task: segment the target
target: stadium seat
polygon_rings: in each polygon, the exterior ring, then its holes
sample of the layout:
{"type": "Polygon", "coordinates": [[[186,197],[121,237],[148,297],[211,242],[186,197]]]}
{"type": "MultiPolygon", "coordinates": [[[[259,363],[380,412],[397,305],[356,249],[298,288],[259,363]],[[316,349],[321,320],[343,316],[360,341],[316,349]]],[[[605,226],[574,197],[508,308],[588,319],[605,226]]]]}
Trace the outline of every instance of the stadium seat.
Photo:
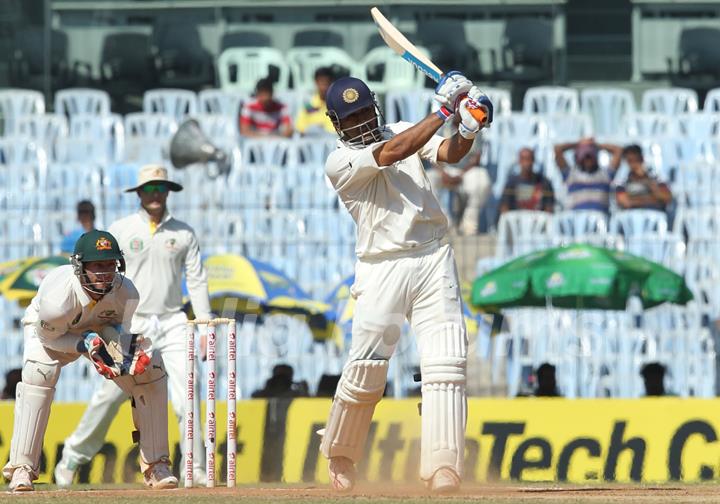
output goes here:
{"type": "Polygon", "coordinates": [[[18,119],[16,125],[17,134],[24,137],[28,137],[38,144],[45,152],[49,161],[59,161],[60,157],[56,147],[59,140],[67,137],[69,133],[67,120],[64,116],[53,114],[37,114],[23,116],[18,119]]]}
{"type": "Polygon", "coordinates": [[[187,118],[196,115],[198,111],[197,95],[192,91],[181,89],[153,89],[145,92],[143,96],[143,112],[150,114],[156,113],[174,117],[176,122],[180,123],[187,118]]]}
{"type": "Polygon", "coordinates": [[[553,26],[550,20],[533,17],[510,17],[505,24],[500,55],[492,48],[490,55],[492,63],[491,81],[512,81],[530,83],[537,83],[549,80],[554,77],[554,61],[556,57],[553,39],[553,26]]]}
{"type": "Polygon", "coordinates": [[[674,200],[679,207],[707,207],[715,205],[720,206],[720,165],[716,163],[709,163],[702,160],[682,165],[676,172],[672,190],[674,200]]]}
{"type": "Polygon", "coordinates": [[[545,212],[520,210],[503,213],[500,217],[498,225],[498,233],[496,251],[496,257],[507,260],[520,255],[548,247],[551,243],[552,237],[551,215],[545,212]]]}
{"type": "Polygon", "coordinates": [[[198,113],[203,114],[219,114],[227,116],[231,118],[237,122],[239,117],[242,105],[250,96],[246,93],[225,91],[221,89],[203,89],[198,94],[198,113]]]}
{"type": "Polygon", "coordinates": [[[309,93],[297,90],[285,90],[274,91],[274,99],[287,106],[289,115],[293,124],[294,124],[300,109],[303,105],[303,102],[309,97],[309,93]]]}
{"type": "Polygon", "coordinates": [[[217,146],[230,144],[237,145],[238,127],[238,122],[236,118],[232,118],[228,116],[219,114],[210,114],[204,113],[202,114],[196,114],[193,118],[197,120],[201,129],[208,138],[217,146]]]}
{"type": "Polygon", "coordinates": [[[512,112],[512,101],[510,92],[508,90],[494,87],[483,87],[480,90],[488,96],[493,104],[494,112],[494,118],[511,114],[512,112]]]}
{"type": "Polygon", "coordinates": [[[560,246],[575,243],[587,243],[598,246],[607,246],[609,237],[608,234],[608,222],[607,215],[603,212],[588,210],[569,210],[556,213],[552,215],[551,230],[551,235],[556,245],[560,246]]]}
{"type": "Polygon", "coordinates": [[[145,91],[158,86],[154,52],[150,35],[146,33],[132,32],[107,33],[104,39],[101,51],[100,71],[102,87],[109,93],[113,101],[113,108],[120,113],[137,110],[135,100],[139,99],[145,91]]]}
{"type": "Polygon", "coordinates": [[[343,48],[344,44],[344,38],[343,34],[335,31],[323,29],[303,29],[305,30],[300,30],[294,34],[292,42],[292,47],[330,47],[343,48]]]}
{"type": "Polygon", "coordinates": [[[715,114],[720,113],[720,87],[709,90],[705,98],[703,109],[703,113],[715,114]]]}
{"type": "Polygon", "coordinates": [[[653,113],[640,112],[636,113],[628,113],[623,119],[620,126],[620,135],[628,136],[632,138],[659,137],[669,135],[672,127],[671,122],[671,117],[665,114],[653,113]]]}
{"type": "Polygon", "coordinates": [[[19,133],[17,125],[18,121],[27,116],[43,115],[45,111],[45,106],[43,94],[38,91],[23,89],[0,89],[0,115],[3,123],[2,136],[10,136],[19,133]]]}
{"type": "Polygon", "coordinates": [[[555,86],[540,86],[528,89],[523,100],[523,112],[527,114],[541,114],[545,115],[562,114],[577,114],[579,111],[579,97],[578,93],[575,89],[555,86]]]}
{"type": "Polygon", "coordinates": [[[105,91],[96,89],[80,88],[69,88],[58,91],[55,95],[54,107],[55,113],[69,117],[80,114],[97,115],[109,115],[111,110],[110,101],[110,95],[105,91]]]}
{"type": "Polygon", "coordinates": [[[124,161],[144,163],[161,161],[166,156],[171,138],[177,129],[177,124],[174,117],[160,114],[132,113],[126,115],[124,120],[125,138],[124,161]]]}
{"type": "Polygon", "coordinates": [[[691,89],[677,88],[661,88],[657,89],[648,89],[642,94],[641,111],[648,113],[655,113],[673,115],[696,112],[699,110],[697,93],[691,89]]]}
{"type": "Polygon", "coordinates": [[[90,159],[101,164],[119,162],[124,156],[125,136],[122,116],[115,114],[111,114],[103,116],[81,114],[70,117],[70,133],[68,137],[59,139],[57,145],[58,159],[64,162],[82,162],[90,159]]]}
{"type": "Polygon", "coordinates": [[[197,90],[203,87],[214,83],[212,55],[202,46],[198,29],[198,22],[194,20],[174,20],[170,22],[158,22],[153,29],[152,39],[158,83],[159,87],[197,90]]]}
{"type": "Polygon", "coordinates": [[[336,75],[357,75],[359,71],[359,65],[344,50],[334,47],[293,47],[286,52],[294,89],[304,91],[311,91],[315,90],[314,77],[315,71],[321,67],[332,67],[336,75]]]}
{"type": "Polygon", "coordinates": [[[271,37],[266,33],[255,31],[233,31],[224,33],[223,34],[220,40],[220,52],[230,48],[247,47],[253,48],[264,47],[269,47],[273,46],[271,37]]]}
{"type": "Polygon", "coordinates": [[[384,115],[387,123],[392,123],[402,121],[417,123],[432,111],[439,107],[433,98],[434,90],[424,90],[406,91],[388,91],[385,98],[385,104],[384,115]]]}
{"type": "Polygon", "coordinates": [[[283,90],[288,88],[290,71],[282,52],[276,49],[263,47],[241,48],[235,47],[226,49],[220,54],[217,63],[217,69],[220,88],[224,91],[232,91],[250,94],[254,92],[256,84],[260,79],[270,76],[275,81],[275,91],[283,90]]]}
{"type": "Polygon", "coordinates": [[[618,134],[618,127],[621,123],[624,117],[628,114],[636,112],[635,102],[632,93],[626,89],[603,88],[587,88],[582,91],[580,103],[582,112],[592,117],[595,134],[599,136],[612,136],[618,134]]]}
{"type": "Polygon", "coordinates": [[[254,138],[244,139],[241,146],[243,163],[247,166],[256,165],[282,166],[289,162],[289,153],[293,145],[293,141],[288,139],[266,138],[254,138]]]}
{"type": "Polygon", "coordinates": [[[668,231],[668,227],[667,216],[665,212],[654,210],[648,210],[634,209],[632,210],[625,210],[616,212],[612,215],[610,223],[610,233],[617,236],[622,236],[627,239],[636,236],[648,234],[658,236],[665,236],[668,231]]]}
{"type": "MultiPolygon", "coordinates": [[[[13,137],[9,138],[0,138],[0,166],[4,165],[9,167],[23,165],[30,165],[34,167],[33,173],[41,164],[45,162],[45,153],[30,139],[26,137],[13,137]]],[[[9,187],[1,185],[0,187],[9,187]]],[[[15,170],[8,170],[14,172],[15,170]]]]}
{"type": "Polygon", "coordinates": [[[593,127],[591,119],[587,114],[555,114],[547,116],[548,131],[550,140],[554,143],[573,142],[581,138],[585,138],[593,136],[593,127]]]}
{"type": "MultiPolygon", "coordinates": [[[[424,88],[425,75],[399,56],[389,47],[384,46],[375,48],[369,51],[360,63],[362,70],[359,75],[368,85],[374,93],[384,94],[391,90],[396,91],[424,88]]],[[[419,49],[428,54],[427,50],[419,49]]]]}

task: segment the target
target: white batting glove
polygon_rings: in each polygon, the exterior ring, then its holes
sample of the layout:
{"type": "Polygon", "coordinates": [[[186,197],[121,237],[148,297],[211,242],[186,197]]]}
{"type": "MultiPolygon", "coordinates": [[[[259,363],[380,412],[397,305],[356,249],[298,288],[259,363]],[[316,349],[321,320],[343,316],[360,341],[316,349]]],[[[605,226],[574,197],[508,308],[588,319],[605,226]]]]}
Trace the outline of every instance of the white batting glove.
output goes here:
{"type": "Polygon", "coordinates": [[[459,104],[458,109],[458,113],[460,118],[460,122],[458,125],[458,133],[464,138],[468,140],[472,140],[475,138],[481,127],[479,122],[472,116],[470,111],[468,108],[468,104],[473,104],[469,98],[463,98],[459,104]]]}
{"type": "Polygon", "coordinates": [[[445,120],[451,116],[456,110],[460,97],[466,94],[472,87],[472,82],[459,72],[455,71],[451,71],[446,74],[436,87],[434,99],[440,103],[441,107],[436,113],[439,117],[445,120]]]}
{"type": "Polygon", "coordinates": [[[492,103],[488,96],[484,93],[476,86],[472,86],[472,88],[468,91],[467,98],[471,100],[470,108],[477,108],[485,110],[486,117],[485,121],[481,125],[481,127],[488,126],[492,123],[493,119],[494,108],[492,103]]]}

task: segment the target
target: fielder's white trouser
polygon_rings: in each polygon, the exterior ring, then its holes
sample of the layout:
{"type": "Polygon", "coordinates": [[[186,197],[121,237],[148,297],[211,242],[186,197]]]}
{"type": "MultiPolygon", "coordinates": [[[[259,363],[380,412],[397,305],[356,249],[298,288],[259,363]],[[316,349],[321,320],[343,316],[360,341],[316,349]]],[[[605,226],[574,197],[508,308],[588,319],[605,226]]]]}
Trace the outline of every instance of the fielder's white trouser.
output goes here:
{"type": "MultiPolygon", "coordinates": [[[[465,203],[464,210],[460,226],[461,231],[466,235],[478,234],[480,214],[490,195],[492,184],[490,177],[486,169],[478,166],[471,168],[465,172],[462,182],[455,190],[460,196],[465,203]]],[[[427,171],[427,174],[436,197],[438,189],[443,187],[442,182],[441,171],[438,167],[427,171]]],[[[463,173],[463,169],[452,167],[444,167],[445,171],[452,176],[457,176],[463,173]]]]}
{"type": "MultiPolygon", "coordinates": [[[[96,389],[88,405],[78,426],[66,440],[63,450],[63,460],[72,467],[89,462],[102,447],[109,428],[120,406],[128,396],[111,382],[107,382],[96,389]]],[[[187,319],[183,311],[161,318],[148,319],[148,335],[152,342],[153,355],[157,353],[161,355],[167,371],[169,397],[178,421],[182,441],[184,429],[183,419],[185,406],[185,332],[187,319]]],[[[205,470],[205,452],[202,435],[195,435],[194,440],[194,468],[205,470]]],[[[199,415],[195,415],[195,433],[201,433],[199,415]]],[[[200,394],[195,394],[196,411],[200,411],[200,394]]],[[[184,467],[183,460],[179,467],[184,467]]]]}
{"type": "MultiPolygon", "coordinates": [[[[14,424],[9,461],[3,469],[3,476],[9,480],[17,467],[28,467],[33,478],[37,480],[43,443],[56,384],[62,367],[78,359],[79,355],[54,351],[45,347],[38,338],[33,325],[24,327],[24,346],[22,382],[18,384],[18,392],[15,404],[14,424]]],[[[140,435],[140,464],[143,472],[156,462],[169,459],[167,431],[167,377],[160,355],[153,355],[151,365],[146,372],[139,376],[125,376],[106,382],[133,399],[133,422],[140,435]]]]}
{"type": "Polygon", "coordinates": [[[382,396],[386,381],[388,362],[400,338],[402,325],[407,317],[417,338],[421,357],[422,397],[421,478],[428,481],[441,467],[450,467],[462,477],[466,417],[467,413],[465,388],[466,378],[467,337],[462,312],[460,290],[453,252],[450,246],[437,243],[424,249],[379,260],[357,262],[355,281],[351,291],[356,300],[353,322],[350,356],[341,377],[321,444],[321,452],[327,457],[345,456],[356,462],[362,457],[366,439],[375,406],[382,396]]]}

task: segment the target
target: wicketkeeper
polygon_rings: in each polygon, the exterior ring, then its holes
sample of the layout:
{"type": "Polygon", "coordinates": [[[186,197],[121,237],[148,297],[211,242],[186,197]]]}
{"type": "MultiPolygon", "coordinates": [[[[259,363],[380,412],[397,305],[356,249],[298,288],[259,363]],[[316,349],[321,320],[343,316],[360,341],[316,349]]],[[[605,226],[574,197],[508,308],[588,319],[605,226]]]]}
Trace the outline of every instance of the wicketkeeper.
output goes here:
{"type": "Polygon", "coordinates": [[[23,319],[25,344],[23,359],[22,382],[18,384],[9,461],[3,469],[3,476],[10,481],[9,489],[13,492],[34,491],[33,480],[38,478],[41,452],[55,389],[62,367],[83,355],[91,360],[97,371],[132,397],[133,422],[139,434],[140,464],[146,486],[154,488],[177,488],[177,480],[170,471],[167,429],[167,377],[161,357],[152,354],[147,340],[134,332],[130,325],[140,296],[132,282],[124,278],[125,263],[117,241],[109,232],[96,230],[82,235],[76,243],[70,265],[57,267],[44,278],[23,319]]]}

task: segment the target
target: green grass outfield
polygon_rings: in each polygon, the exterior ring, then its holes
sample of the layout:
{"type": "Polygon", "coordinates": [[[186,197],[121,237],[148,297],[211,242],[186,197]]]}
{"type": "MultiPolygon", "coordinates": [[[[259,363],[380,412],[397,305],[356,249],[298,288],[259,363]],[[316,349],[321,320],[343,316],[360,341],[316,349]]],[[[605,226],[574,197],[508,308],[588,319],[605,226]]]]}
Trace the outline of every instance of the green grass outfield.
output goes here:
{"type": "Polygon", "coordinates": [[[460,493],[450,496],[431,496],[420,485],[386,486],[365,483],[349,495],[338,495],[326,487],[275,485],[238,487],[234,489],[220,488],[210,489],[202,488],[155,491],[149,490],[139,485],[76,485],[69,489],[58,489],[51,485],[37,485],[36,492],[23,494],[0,493],[0,503],[8,502],[30,504],[105,504],[153,504],[172,503],[195,504],[225,503],[260,504],[275,502],[318,504],[400,504],[427,503],[440,501],[444,503],[495,502],[507,504],[548,503],[720,503],[720,483],[690,484],[632,485],[623,484],[573,485],[560,485],[552,483],[530,484],[509,483],[475,484],[465,486],[460,493]]]}

